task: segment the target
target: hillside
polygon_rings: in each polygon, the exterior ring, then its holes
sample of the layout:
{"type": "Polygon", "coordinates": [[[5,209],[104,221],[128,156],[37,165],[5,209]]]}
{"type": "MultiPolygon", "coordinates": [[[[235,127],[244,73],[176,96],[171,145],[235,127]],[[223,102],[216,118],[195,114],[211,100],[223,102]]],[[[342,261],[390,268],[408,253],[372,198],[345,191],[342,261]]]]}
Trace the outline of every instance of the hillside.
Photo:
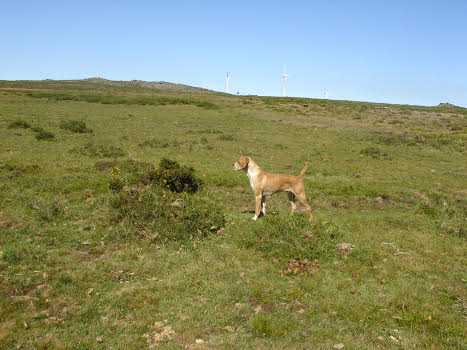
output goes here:
{"type": "Polygon", "coordinates": [[[169,349],[331,349],[386,349],[409,348],[457,349],[466,348],[467,267],[467,110],[453,105],[428,107],[314,99],[237,96],[169,83],[118,82],[94,79],[70,81],[0,81],[0,348],[45,349],[149,349],[158,347],[169,349]],[[311,223],[301,214],[290,215],[285,194],[278,194],[268,201],[268,215],[253,223],[254,198],[244,173],[233,171],[233,163],[242,153],[250,156],[267,171],[297,174],[307,159],[312,163],[305,178],[306,191],[315,216],[311,223]],[[165,190],[156,181],[163,157],[193,168],[200,181],[200,192],[176,194],[165,190]]]}

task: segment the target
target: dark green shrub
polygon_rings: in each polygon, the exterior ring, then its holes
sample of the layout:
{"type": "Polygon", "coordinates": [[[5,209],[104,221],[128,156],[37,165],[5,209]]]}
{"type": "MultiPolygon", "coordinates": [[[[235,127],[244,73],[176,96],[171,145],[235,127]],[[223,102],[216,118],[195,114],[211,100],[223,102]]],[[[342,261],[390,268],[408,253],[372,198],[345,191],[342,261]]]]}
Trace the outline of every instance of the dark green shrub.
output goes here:
{"type": "Polygon", "coordinates": [[[176,193],[184,192],[193,193],[199,191],[203,182],[194,175],[194,169],[186,166],[181,166],[178,162],[164,158],[160,161],[158,169],[150,172],[146,178],[148,181],[161,186],[173,192],[178,192],[176,193]]]}
{"type": "Polygon", "coordinates": [[[370,146],[371,147],[367,147],[361,150],[360,153],[362,155],[368,156],[374,159],[390,159],[389,155],[385,152],[381,151],[379,148],[370,146]]]}
{"type": "Polygon", "coordinates": [[[8,128],[12,129],[17,128],[22,128],[24,129],[31,128],[31,126],[28,122],[21,120],[17,120],[12,122],[8,125],[8,128]]]}
{"type": "Polygon", "coordinates": [[[44,128],[39,127],[32,128],[32,130],[36,132],[35,138],[38,140],[53,140],[55,139],[55,135],[51,132],[43,129],[44,128]]]}
{"type": "Polygon", "coordinates": [[[235,139],[233,135],[225,134],[223,134],[219,136],[218,139],[224,141],[234,141],[235,139]]]}
{"type": "Polygon", "coordinates": [[[170,141],[157,139],[149,139],[139,144],[140,147],[159,148],[167,148],[172,147],[176,148],[180,146],[182,144],[181,143],[175,140],[174,141],[170,141]]]}
{"type": "Polygon", "coordinates": [[[126,153],[121,147],[113,145],[97,144],[90,142],[81,147],[75,148],[70,151],[76,153],[83,155],[96,158],[115,158],[122,157],[126,155],[126,153]]]}
{"type": "Polygon", "coordinates": [[[225,223],[224,215],[222,209],[208,199],[184,193],[178,194],[167,191],[158,186],[136,187],[124,190],[115,195],[111,203],[115,220],[126,224],[125,226],[134,234],[143,238],[149,238],[154,241],[162,243],[173,241],[186,241],[203,238],[223,227],[225,223]]]}
{"type": "Polygon", "coordinates": [[[285,261],[292,259],[306,259],[310,260],[319,259],[325,259],[335,255],[336,244],[342,239],[343,234],[341,228],[332,222],[317,222],[310,224],[307,217],[303,215],[269,215],[260,220],[246,233],[241,243],[245,248],[252,248],[270,257],[279,259],[285,261]]]}
{"type": "Polygon", "coordinates": [[[60,128],[66,130],[76,133],[92,133],[92,129],[91,129],[87,127],[85,122],[83,121],[73,120],[69,120],[67,121],[62,121],[60,124],[60,128]]]}

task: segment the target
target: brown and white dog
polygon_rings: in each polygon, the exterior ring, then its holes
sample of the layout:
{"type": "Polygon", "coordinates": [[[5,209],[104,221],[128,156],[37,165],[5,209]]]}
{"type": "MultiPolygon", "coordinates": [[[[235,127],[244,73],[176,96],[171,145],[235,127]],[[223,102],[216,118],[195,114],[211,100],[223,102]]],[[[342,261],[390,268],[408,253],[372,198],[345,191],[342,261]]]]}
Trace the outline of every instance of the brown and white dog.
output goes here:
{"type": "Polygon", "coordinates": [[[248,156],[241,156],[234,164],[234,170],[243,170],[247,175],[249,179],[250,185],[254,192],[256,201],[255,212],[253,220],[257,220],[260,216],[266,214],[266,198],[277,192],[287,192],[288,199],[291,205],[292,212],[297,210],[296,198],[303,208],[299,210],[309,213],[311,220],[311,208],[307,202],[304,187],[304,176],[308,166],[308,161],[305,165],[298,176],[282,174],[277,174],[269,173],[263,170],[248,156]]]}

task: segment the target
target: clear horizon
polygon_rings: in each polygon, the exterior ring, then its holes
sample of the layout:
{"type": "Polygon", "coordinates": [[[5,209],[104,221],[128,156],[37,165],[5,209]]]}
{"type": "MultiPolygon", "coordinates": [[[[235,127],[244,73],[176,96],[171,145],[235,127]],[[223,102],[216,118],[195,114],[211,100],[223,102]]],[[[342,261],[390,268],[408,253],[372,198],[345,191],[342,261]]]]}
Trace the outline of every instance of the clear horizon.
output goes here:
{"type": "Polygon", "coordinates": [[[467,2],[412,1],[408,3],[399,0],[386,5],[370,1],[289,2],[269,1],[222,3],[210,1],[181,1],[171,4],[148,1],[112,1],[65,3],[57,1],[9,3],[1,5],[0,22],[2,41],[0,60],[0,80],[71,80],[97,76],[112,80],[164,81],[223,91],[226,71],[231,72],[231,93],[281,96],[281,70],[287,65],[289,97],[324,98],[326,89],[330,99],[418,105],[436,105],[443,101],[467,108],[467,47],[463,44],[467,35],[467,2]]]}

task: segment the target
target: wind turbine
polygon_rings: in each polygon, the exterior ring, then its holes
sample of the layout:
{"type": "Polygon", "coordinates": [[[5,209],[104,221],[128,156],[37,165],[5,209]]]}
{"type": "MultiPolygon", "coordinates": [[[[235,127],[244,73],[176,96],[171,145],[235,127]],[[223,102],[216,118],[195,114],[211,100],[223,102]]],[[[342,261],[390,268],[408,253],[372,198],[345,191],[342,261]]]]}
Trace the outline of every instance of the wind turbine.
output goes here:
{"type": "Polygon", "coordinates": [[[229,93],[229,83],[231,75],[231,73],[229,72],[226,73],[225,84],[225,92],[228,93],[229,93]]]}
{"type": "Polygon", "coordinates": [[[328,91],[325,87],[324,92],[324,99],[328,99],[328,91]]]}
{"type": "Polygon", "coordinates": [[[283,70],[282,77],[281,75],[282,87],[282,95],[284,98],[287,94],[287,81],[289,76],[288,75],[286,71],[286,67],[284,64],[283,70]]]}

